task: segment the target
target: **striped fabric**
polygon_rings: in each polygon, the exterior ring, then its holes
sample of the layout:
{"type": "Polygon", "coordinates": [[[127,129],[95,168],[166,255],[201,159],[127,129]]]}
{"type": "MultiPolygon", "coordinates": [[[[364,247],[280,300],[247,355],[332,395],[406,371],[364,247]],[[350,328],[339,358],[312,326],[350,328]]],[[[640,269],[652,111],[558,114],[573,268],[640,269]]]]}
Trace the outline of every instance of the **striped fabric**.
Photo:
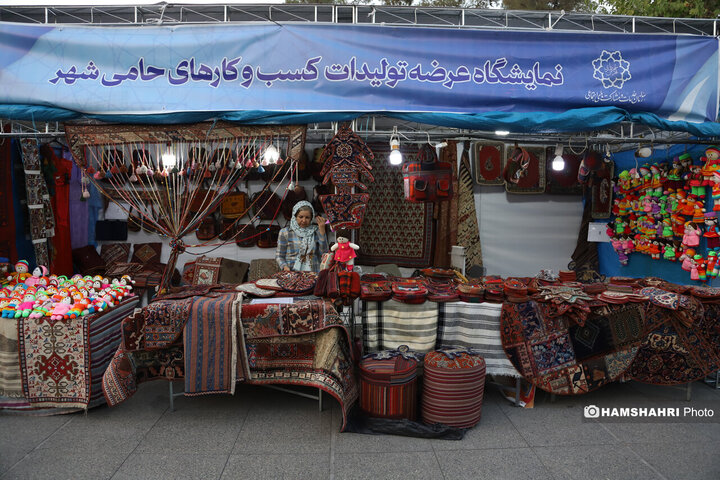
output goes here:
{"type": "Polygon", "coordinates": [[[439,423],[459,428],[470,428],[480,422],[485,379],[485,363],[480,355],[471,355],[467,353],[460,353],[455,359],[451,359],[442,352],[432,352],[425,356],[424,369],[424,381],[422,401],[422,418],[425,423],[432,424],[439,423]]]}
{"type": "Polygon", "coordinates": [[[396,349],[401,345],[406,345],[412,350],[419,353],[426,353],[432,351],[435,347],[438,323],[438,304],[429,302],[415,305],[398,302],[394,300],[389,300],[385,302],[365,302],[363,309],[363,323],[364,347],[367,352],[396,349]]]}
{"type": "Polygon", "coordinates": [[[121,321],[130,314],[139,305],[139,297],[133,297],[124,301],[116,307],[106,313],[92,320],[89,327],[90,333],[89,346],[90,344],[91,390],[88,407],[94,407],[105,403],[102,388],[102,381],[104,373],[113,357],[121,339],[121,321]]]}
{"type": "Polygon", "coordinates": [[[240,319],[242,293],[228,293],[212,297],[200,297],[193,303],[183,334],[185,357],[185,396],[218,393],[234,393],[236,381],[243,380],[238,378],[237,357],[237,330],[240,319]]]}
{"type": "Polygon", "coordinates": [[[14,398],[23,397],[20,367],[18,361],[18,335],[17,320],[13,318],[0,318],[0,396],[10,397],[14,398]]]}
{"type": "Polygon", "coordinates": [[[500,333],[500,320],[502,309],[502,303],[479,303],[452,302],[440,304],[440,309],[437,342],[437,348],[467,347],[477,350],[484,358],[488,374],[521,377],[507,357],[503,348],[500,333]]]}
{"type": "Polygon", "coordinates": [[[458,216],[457,245],[465,246],[465,264],[469,270],[472,265],[482,266],[483,264],[478,222],[475,204],[475,199],[473,191],[473,181],[470,168],[469,159],[469,142],[466,141],[464,145],[458,172],[458,216]]]}
{"type": "MultiPolygon", "coordinates": [[[[123,300],[119,305],[103,314],[91,319],[89,323],[90,370],[90,394],[87,407],[91,408],[106,403],[103,395],[102,386],[103,375],[120,343],[121,329],[120,325],[123,319],[136,308],[139,302],[138,296],[123,300]]],[[[52,407],[38,407],[29,403],[25,397],[10,397],[6,394],[0,397],[0,410],[21,413],[29,415],[47,415],[68,413],[79,410],[78,408],[52,407]]],[[[17,353],[15,353],[15,362],[18,362],[17,353]]]]}
{"type": "Polygon", "coordinates": [[[384,418],[407,418],[412,420],[416,419],[417,401],[417,361],[400,357],[385,359],[366,358],[360,364],[361,389],[360,402],[360,409],[370,416],[384,418]]]}

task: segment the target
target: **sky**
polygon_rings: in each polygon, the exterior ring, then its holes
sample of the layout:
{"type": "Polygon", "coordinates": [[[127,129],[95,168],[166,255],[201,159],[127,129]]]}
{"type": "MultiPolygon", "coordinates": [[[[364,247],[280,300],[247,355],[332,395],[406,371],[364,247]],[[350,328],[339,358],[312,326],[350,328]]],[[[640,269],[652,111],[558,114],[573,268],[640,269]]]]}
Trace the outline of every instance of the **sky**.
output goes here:
{"type": "MultiPolygon", "coordinates": [[[[164,3],[156,0],[138,0],[134,1],[112,0],[55,0],[51,1],[47,0],[1,0],[0,6],[45,6],[49,7],[66,6],[89,6],[112,5],[116,6],[123,5],[150,5],[164,3]]],[[[284,3],[284,0],[203,0],[181,1],[172,0],[168,2],[174,5],[183,4],[216,4],[220,5],[241,4],[265,4],[284,3]]]]}

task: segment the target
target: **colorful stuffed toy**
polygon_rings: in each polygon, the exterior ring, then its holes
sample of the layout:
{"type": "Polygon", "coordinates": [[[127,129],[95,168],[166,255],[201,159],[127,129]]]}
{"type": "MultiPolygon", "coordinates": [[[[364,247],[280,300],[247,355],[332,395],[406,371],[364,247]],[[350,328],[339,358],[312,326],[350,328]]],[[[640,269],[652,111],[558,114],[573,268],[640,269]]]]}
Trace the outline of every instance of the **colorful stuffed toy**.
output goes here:
{"type": "Polygon", "coordinates": [[[336,239],[336,243],[331,246],[331,251],[334,252],[334,260],[341,264],[345,264],[347,270],[352,272],[354,265],[354,259],[358,255],[354,252],[359,249],[359,246],[349,241],[349,233],[339,230],[336,239]]]}

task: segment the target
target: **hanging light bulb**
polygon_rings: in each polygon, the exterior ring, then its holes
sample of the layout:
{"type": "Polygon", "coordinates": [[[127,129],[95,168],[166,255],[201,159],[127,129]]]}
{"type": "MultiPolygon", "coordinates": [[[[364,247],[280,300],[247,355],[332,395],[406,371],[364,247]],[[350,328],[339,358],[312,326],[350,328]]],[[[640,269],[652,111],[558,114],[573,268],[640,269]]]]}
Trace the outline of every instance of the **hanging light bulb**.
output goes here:
{"type": "Polygon", "coordinates": [[[560,171],[564,170],[565,166],[565,161],[563,157],[563,148],[562,144],[557,143],[555,150],[555,156],[552,162],[552,169],[555,171],[560,171]]]}
{"type": "Polygon", "coordinates": [[[273,164],[277,163],[280,157],[280,153],[278,149],[272,144],[270,144],[265,151],[263,157],[263,165],[273,164]]]}
{"type": "Polygon", "coordinates": [[[170,170],[176,167],[177,161],[176,155],[171,151],[170,147],[172,146],[168,143],[166,150],[162,155],[161,158],[163,165],[166,169],[170,170]]]}
{"type": "Polygon", "coordinates": [[[389,163],[392,165],[398,165],[402,164],[403,160],[402,154],[399,148],[400,148],[399,135],[397,130],[397,126],[393,126],[393,131],[390,138],[390,143],[391,151],[389,157],[389,163]]]}
{"type": "Polygon", "coordinates": [[[498,136],[505,136],[509,135],[510,132],[506,130],[497,130],[493,133],[498,136]]]}

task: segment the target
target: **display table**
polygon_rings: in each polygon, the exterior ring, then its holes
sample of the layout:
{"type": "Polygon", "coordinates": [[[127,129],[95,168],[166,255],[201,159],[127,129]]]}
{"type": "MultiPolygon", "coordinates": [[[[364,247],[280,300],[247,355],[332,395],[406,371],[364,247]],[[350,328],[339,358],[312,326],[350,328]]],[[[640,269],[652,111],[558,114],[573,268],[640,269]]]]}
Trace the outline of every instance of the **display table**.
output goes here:
{"type": "Polygon", "coordinates": [[[185,396],[219,393],[234,393],[235,383],[297,385],[318,388],[330,394],[339,402],[345,419],[347,411],[357,398],[357,388],[354,373],[350,338],[347,330],[332,305],[321,300],[302,300],[289,304],[269,304],[251,305],[243,302],[242,294],[226,288],[194,287],[175,295],[161,297],[124,320],[122,327],[123,340],[103,378],[103,390],[109,405],[116,405],[132,396],[140,383],[152,380],[185,380],[185,396]]]}
{"type": "Polygon", "coordinates": [[[0,408],[6,411],[26,412],[40,414],[64,413],[94,407],[104,403],[101,385],[103,375],[120,342],[120,323],[138,306],[139,298],[133,297],[100,314],[59,321],[51,321],[48,316],[41,319],[22,318],[18,319],[0,318],[0,401],[0,408]]]}
{"type": "Polygon", "coordinates": [[[486,361],[487,375],[521,376],[507,358],[502,346],[500,331],[500,318],[502,310],[502,303],[479,303],[457,302],[436,303],[427,301],[420,304],[407,304],[390,299],[384,302],[363,301],[363,344],[366,352],[394,349],[401,345],[407,345],[410,349],[422,353],[427,353],[437,348],[448,347],[468,347],[478,350],[486,361]]]}

